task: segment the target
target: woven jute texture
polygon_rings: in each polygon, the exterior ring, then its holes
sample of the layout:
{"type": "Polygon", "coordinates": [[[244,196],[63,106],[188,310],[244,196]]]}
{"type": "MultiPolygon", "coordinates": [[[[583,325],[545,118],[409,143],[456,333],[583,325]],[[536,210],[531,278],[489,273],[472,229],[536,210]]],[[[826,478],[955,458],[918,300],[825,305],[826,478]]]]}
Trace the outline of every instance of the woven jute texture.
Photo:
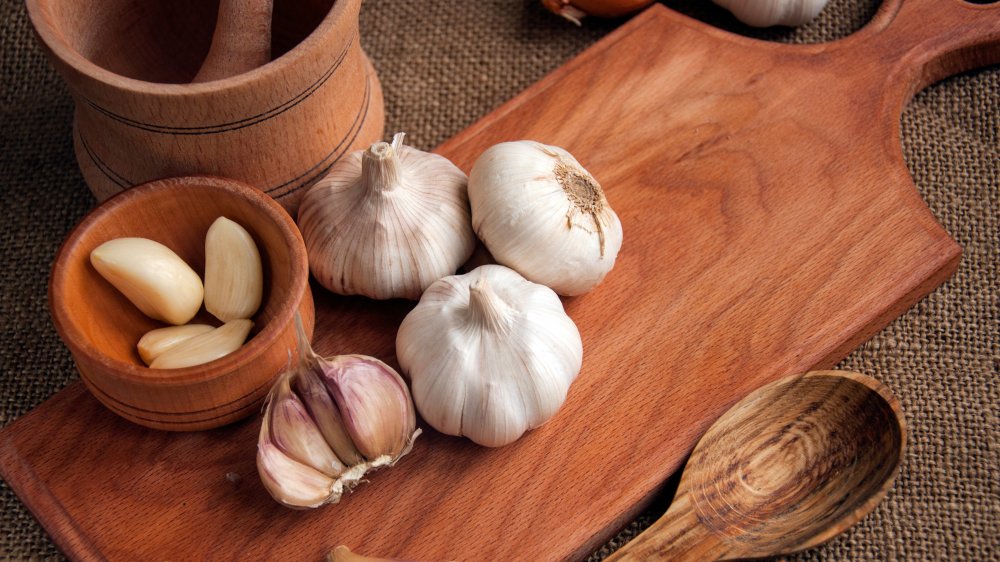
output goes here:
{"type": "MultiPolygon", "coordinates": [[[[948,79],[921,92],[907,106],[901,121],[904,155],[919,190],[936,217],[965,250],[956,276],[848,357],[841,366],[877,377],[897,394],[906,412],[910,441],[902,471],[885,501],[858,525],[822,547],[793,556],[792,560],[953,560],[984,561],[1000,559],[1000,428],[998,277],[1000,234],[1000,69],[993,67],[948,79]]],[[[0,309],[0,424],[7,425],[77,378],[68,352],[58,339],[47,313],[46,286],[51,262],[61,240],[95,203],[76,168],[71,143],[71,99],[37,46],[20,0],[1,0],[0,179],[3,215],[0,231],[3,264],[0,309]]],[[[588,20],[582,28],[574,27],[542,10],[535,0],[412,0],[367,0],[362,9],[363,44],[378,70],[386,94],[387,131],[405,130],[414,146],[430,149],[499,105],[622,23],[588,20]]],[[[878,8],[876,0],[832,0],[818,20],[796,30],[754,31],[742,26],[707,0],[669,0],[667,6],[731,31],[783,42],[815,42],[844,37],[864,25],[878,8]]],[[[59,559],[61,554],[6,484],[0,490],[0,560],[59,559]]],[[[598,560],[641,531],[665,509],[670,498],[662,498],[590,559],[598,560]]]]}

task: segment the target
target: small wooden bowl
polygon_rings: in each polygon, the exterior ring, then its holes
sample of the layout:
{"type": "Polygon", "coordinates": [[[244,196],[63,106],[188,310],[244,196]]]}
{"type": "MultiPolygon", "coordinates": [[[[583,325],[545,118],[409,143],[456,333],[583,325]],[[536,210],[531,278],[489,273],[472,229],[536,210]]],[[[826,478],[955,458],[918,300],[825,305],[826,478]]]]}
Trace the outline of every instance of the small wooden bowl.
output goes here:
{"type": "Polygon", "coordinates": [[[99,201],[137,184],[161,178],[197,174],[219,175],[244,181],[265,192],[294,214],[302,194],[342,156],[382,138],[384,107],[380,82],[361,46],[358,25],[361,0],[299,0],[275,3],[272,24],[272,62],[232,77],[191,84],[210,48],[219,2],[179,0],[26,0],[27,11],[44,51],[69,88],[76,105],[73,136],[77,159],[85,179],[99,201]]]}
{"type": "MultiPolygon", "coordinates": [[[[71,233],[56,256],[49,288],[50,307],[57,331],[72,354],[82,379],[94,396],[114,412],[134,422],[151,428],[180,431],[207,429],[233,422],[257,411],[274,378],[285,368],[297,345],[293,318],[298,311],[310,338],[314,324],[314,304],[308,282],[308,263],[304,243],[293,220],[278,203],[248,185],[227,179],[195,176],[149,182],[115,196],[90,213],[71,233]],[[174,370],[146,368],[135,347],[143,333],[165,325],[147,317],[95,270],[88,259],[92,250],[105,241],[122,237],[145,237],[167,245],[203,277],[204,269],[204,242],[208,227],[221,215],[239,223],[253,236],[261,255],[264,272],[264,297],[248,341],[237,351],[204,365],[174,370]]],[[[202,309],[192,322],[221,324],[202,309]]]]}

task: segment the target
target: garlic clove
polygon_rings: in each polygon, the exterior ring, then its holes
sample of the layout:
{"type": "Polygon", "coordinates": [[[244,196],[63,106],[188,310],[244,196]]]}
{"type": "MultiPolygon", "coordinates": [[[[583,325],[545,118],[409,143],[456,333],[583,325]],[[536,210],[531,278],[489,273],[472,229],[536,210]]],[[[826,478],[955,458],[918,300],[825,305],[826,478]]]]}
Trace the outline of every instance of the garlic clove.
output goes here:
{"type": "Polygon", "coordinates": [[[150,365],[157,357],[172,347],[192,337],[212,331],[214,327],[209,325],[201,324],[188,324],[177,326],[171,326],[152,330],[143,335],[138,342],[137,347],[140,356],[146,365],[150,365]]]}
{"type": "Polygon", "coordinates": [[[343,420],[337,407],[317,373],[311,368],[306,368],[297,373],[293,380],[294,391],[298,394],[325,440],[341,460],[349,466],[364,462],[364,458],[352,441],[346,430],[343,420]]]}
{"type": "Polygon", "coordinates": [[[408,388],[398,373],[386,364],[372,357],[357,355],[344,355],[321,361],[322,379],[338,408],[344,422],[344,426],[358,450],[369,460],[374,460],[384,455],[394,459],[399,456],[407,449],[416,428],[415,413],[408,388]]]}
{"type": "Polygon", "coordinates": [[[391,143],[380,142],[363,151],[352,153],[335,164],[331,171],[305,194],[299,208],[298,221],[308,252],[311,271],[318,282],[329,290],[341,294],[358,294],[377,299],[403,298],[418,299],[427,286],[443,276],[453,274],[472,254],[476,239],[471,227],[465,174],[444,157],[403,146],[403,133],[397,133],[391,143]]]}
{"type": "Polygon", "coordinates": [[[302,401],[292,391],[289,380],[290,376],[286,374],[281,376],[269,396],[265,417],[269,419],[270,441],[291,458],[331,476],[337,476],[345,470],[345,466],[335,454],[314,422],[302,401]]]}
{"type": "Polygon", "coordinates": [[[206,310],[224,322],[253,316],[261,304],[263,289],[263,277],[261,259],[258,249],[251,235],[239,224],[225,217],[220,217],[213,222],[207,233],[205,241],[205,262],[204,301],[206,310]]]}
{"type": "Polygon", "coordinates": [[[177,325],[183,324],[192,319],[201,306],[204,290],[201,280],[191,267],[169,248],[157,242],[143,238],[118,238],[101,244],[90,253],[90,260],[95,269],[145,314],[151,318],[177,325]]]}
{"type": "Polygon", "coordinates": [[[188,339],[170,348],[153,360],[149,367],[160,369],[174,369],[200,365],[222,357],[238,349],[245,341],[253,325],[252,321],[245,319],[231,321],[211,331],[188,339]]]}
{"type": "MultiPolygon", "coordinates": [[[[332,495],[335,484],[335,480],[319,471],[297,461],[284,454],[279,448],[269,441],[263,440],[258,444],[257,467],[261,480],[270,495],[278,502],[288,507],[301,509],[319,507],[332,495]]],[[[262,425],[262,433],[266,430],[262,425]]]]}

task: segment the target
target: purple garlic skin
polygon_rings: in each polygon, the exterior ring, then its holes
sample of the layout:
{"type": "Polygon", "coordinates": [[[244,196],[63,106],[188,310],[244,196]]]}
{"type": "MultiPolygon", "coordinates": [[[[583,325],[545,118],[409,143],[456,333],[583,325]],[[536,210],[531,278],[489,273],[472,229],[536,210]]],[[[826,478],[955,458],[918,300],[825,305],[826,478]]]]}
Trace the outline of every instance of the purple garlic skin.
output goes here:
{"type": "Polygon", "coordinates": [[[337,356],[329,361],[321,361],[322,380],[339,409],[348,433],[360,452],[368,459],[373,460],[384,455],[395,457],[401,453],[416,428],[415,410],[408,388],[399,374],[386,364],[374,358],[360,355],[337,356]]]}
{"type": "Polygon", "coordinates": [[[302,509],[338,502],[343,493],[357,485],[368,471],[393,464],[409,452],[420,431],[416,426],[415,408],[406,383],[394,369],[375,358],[361,355],[347,355],[324,359],[310,352],[301,354],[299,364],[291,370],[281,375],[269,394],[259,437],[257,460],[258,472],[265,487],[274,499],[287,507],[302,509]]]}

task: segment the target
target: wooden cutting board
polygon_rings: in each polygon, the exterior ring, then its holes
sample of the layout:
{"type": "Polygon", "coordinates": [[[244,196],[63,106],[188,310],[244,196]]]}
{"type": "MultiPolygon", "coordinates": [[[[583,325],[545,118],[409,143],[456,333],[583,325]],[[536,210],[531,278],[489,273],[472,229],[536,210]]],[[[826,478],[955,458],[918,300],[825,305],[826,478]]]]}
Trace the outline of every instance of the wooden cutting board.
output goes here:
{"type": "MultiPolygon", "coordinates": [[[[534,560],[580,558],[603,542],[647,504],[711,422],[737,400],[769,380],[818,367],[829,367],[953,273],[961,251],[930,215],[911,182],[901,155],[898,124],[902,107],[915,90],[947,74],[1000,60],[1000,8],[956,0],[888,0],[871,24],[847,40],[822,45],[786,46],[736,37],[656,5],[438,149],[467,171],[484,148],[499,141],[528,138],[566,147],[602,182],[624,225],[625,242],[615,269],[596,291],[564,302],[584,338],[584,367],[563,409],[551,422],[509,447],[493,450],[428,430],[398,467],[377,473],[341,504],[307,512],[288,511],[271,501],[255,476],[254,457],[259,418],[209,432],[175,434],[143,429],[115,417],[75,384],[1,431],[0,468],[4,477],[70,558],[123,560],[315,560],[338,543],[372,555],[438,560],[534,560]]],[[[369,353],[394,363],[394,334],[411,304],[338,297],[317,289],[317,349],[323,353],[369,353]]]]}

